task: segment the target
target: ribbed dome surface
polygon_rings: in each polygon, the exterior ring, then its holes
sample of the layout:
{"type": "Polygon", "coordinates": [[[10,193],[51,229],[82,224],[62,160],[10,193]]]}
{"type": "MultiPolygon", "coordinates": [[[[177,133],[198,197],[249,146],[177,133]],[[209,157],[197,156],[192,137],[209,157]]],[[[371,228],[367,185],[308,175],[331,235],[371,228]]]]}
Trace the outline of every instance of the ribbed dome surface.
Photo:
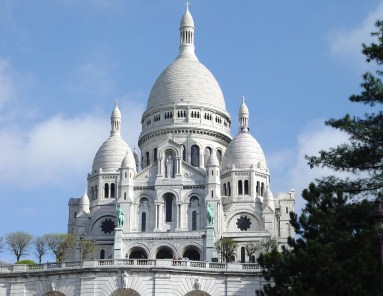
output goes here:
{"type": "Polygon", "coordinates": [[[199,62],[197,58],[194,56],[180,57],[178,58],[160,74],[153,86],[148,101],[147,110],[161,108],[167,106],[172,107],[180,104],[184,105],[186,103],[203,107],[210,107],[226,112],[226,107],[222,91],[218,83],[210,71],[203,65],[199,62]]]}
{"type": "Polygon", "coordinates": [[[266,171],[266,162],[264,154],[262,149],[259,144],[250,134],[245,132],[241,132],[234,138],[227,148],[221,165],[222,171],[224,171],[227,169],[231,169],[234,163],[235,169],[247,169],[252,166],[255,168],[259,168],[266,171]]]}
{"type": "Polygon", "coordinates": [[[122,162],[126,155],[128,151],[132,154],[128,145],[119,135],[115,135],[108,138],[101,146],[98,150],[94,159],[92,169],[92,173],[99,170],[101,167],[104,172],[108,171],[113,172],[117,171],[120,167],[122,162]]]}

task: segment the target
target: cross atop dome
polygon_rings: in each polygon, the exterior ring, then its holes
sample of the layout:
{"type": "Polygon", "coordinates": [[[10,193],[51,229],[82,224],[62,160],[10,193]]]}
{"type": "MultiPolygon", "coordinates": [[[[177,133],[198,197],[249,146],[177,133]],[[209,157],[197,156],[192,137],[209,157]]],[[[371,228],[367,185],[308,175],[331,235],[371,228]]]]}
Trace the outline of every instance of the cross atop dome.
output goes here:
{"type": "Polygon", "coordinates": [[[189,1],[186,1],[185,6],[186,4],[186,11],[189,11],[189,5],[190,5],[189,1]]]}

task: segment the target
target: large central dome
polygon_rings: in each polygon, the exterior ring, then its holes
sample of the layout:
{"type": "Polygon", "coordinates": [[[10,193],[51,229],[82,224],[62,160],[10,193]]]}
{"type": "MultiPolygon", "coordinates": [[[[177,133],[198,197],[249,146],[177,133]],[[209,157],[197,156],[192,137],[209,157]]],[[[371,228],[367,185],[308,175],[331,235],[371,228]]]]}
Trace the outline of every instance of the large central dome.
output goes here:
{"type": "Polygon", "coordinates": [[[220,86],[210,71],[193,56],[183,56],[178,58],[169,66],[163,71],[154,84],[148,100],[147,110],[156,108],[161,108],[167,106],[172,106],[180,104],[203,106],[226,111],[225,101],[220,86]]]}
{"type": "Polygon", "coordinates": [[[180,28],[180,51],[178,56],[175,61],[162,72],[155,82],[150,93],[147,105],[147,113],[153,111],[167,107],[171,107],[181,105],[195,106],[220,111],[226,114],[226,108],[223,94],[217,81],[212,74],[204,65],[200,63],[194,52],[194,22],[188,8],[181,19],[180,28]]]}

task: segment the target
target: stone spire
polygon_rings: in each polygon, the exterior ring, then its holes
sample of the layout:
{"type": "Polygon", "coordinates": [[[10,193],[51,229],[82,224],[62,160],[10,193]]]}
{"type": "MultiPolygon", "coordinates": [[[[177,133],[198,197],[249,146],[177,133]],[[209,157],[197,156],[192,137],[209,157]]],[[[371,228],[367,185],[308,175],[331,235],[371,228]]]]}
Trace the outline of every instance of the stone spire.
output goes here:
{"type": "Polygon", "coordinates": [[[274,199],[271,191],[268,185],[266,191],[266,193],[263,202],[263,208],[269,207],[272,211],[275,211],[274,199]]]}
{"type": "Polygon", "coordinates": [[[248,125],[249,113],[248,108],[245,103],[245,98],[243,95],[242,99],[242,103],[240,107],[238,112],[239,124],[239,132],[248,132],[248,125]]]}
{"type": "Polygon", "coordinates": [[[88,214],[90,213],[89,206],[89,198],[86,192],[86,190],[85,188],[84,194],[81,196],[80,201],[80,211],[82,211],[88,214]]]}
{"type": "Polygon", "coordinates": [[[118,107],[118,102],[116,99],[115,104],[115,106],[112,112],[111,117],[111,131],[110,136],[120,136],[121,115],[121,113],[118,107]]]}
{"type": "Polygon", "coordinates": [[[180,30],[180,45],[179,50],[180,48],[179,56],[177,57],[191,56],[196,58],[194,52],[194,23],[193,18],[190,12],[189,11],[189,2],[187,2],[186,5],[186,10],[181,20],[180,25],[179,32],[180,30]]]}

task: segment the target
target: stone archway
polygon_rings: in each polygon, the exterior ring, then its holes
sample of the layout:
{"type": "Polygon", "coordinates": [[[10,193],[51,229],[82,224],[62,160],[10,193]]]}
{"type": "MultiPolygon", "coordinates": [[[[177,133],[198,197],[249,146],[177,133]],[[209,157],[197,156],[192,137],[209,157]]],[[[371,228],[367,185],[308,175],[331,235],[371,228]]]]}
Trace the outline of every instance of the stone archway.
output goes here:
{"type": "Polygon", "coordinates": [[[64,296],[66,295],[62,293],[57,291],[51,291],[46,293],[45,293],[41,296],[64,296]]]}
{"type": "Polygon", "coordinates": [[[200,261],[201,259],[201,257],[200,252],[197,247],[193,246],[190,246],[186,247],[183,254],[183,258],[186,258],[193,261],[200,261]]]}
{"type": "Polygon", "coordinates": [[[191,291],[184,295],[187,296],[209,296],[211,295],[203,291],[197,290],[193,291],[191,291]]]}
{"type": "Polygon", "coordinates": [[[139,247],[136,247],[132,248],[129,255],[129,259],[147,259],[148,257],[147,253],[146,252],[143,248],[139,247]]]}
{"type": "Polygon", "coordinates": [[[110,295],[113,296],[142,296],[139,293],[132,289],[126,289],[120,288],[116,290],[110,295]]]}
{"type": "Polygon", "coordinates": [[[161,246],[163,247],[158,248],[156,255],[156,259],[172,259],[174,257],[174,253],[173,253],[172,249],[166,246],[161,246]]]}

